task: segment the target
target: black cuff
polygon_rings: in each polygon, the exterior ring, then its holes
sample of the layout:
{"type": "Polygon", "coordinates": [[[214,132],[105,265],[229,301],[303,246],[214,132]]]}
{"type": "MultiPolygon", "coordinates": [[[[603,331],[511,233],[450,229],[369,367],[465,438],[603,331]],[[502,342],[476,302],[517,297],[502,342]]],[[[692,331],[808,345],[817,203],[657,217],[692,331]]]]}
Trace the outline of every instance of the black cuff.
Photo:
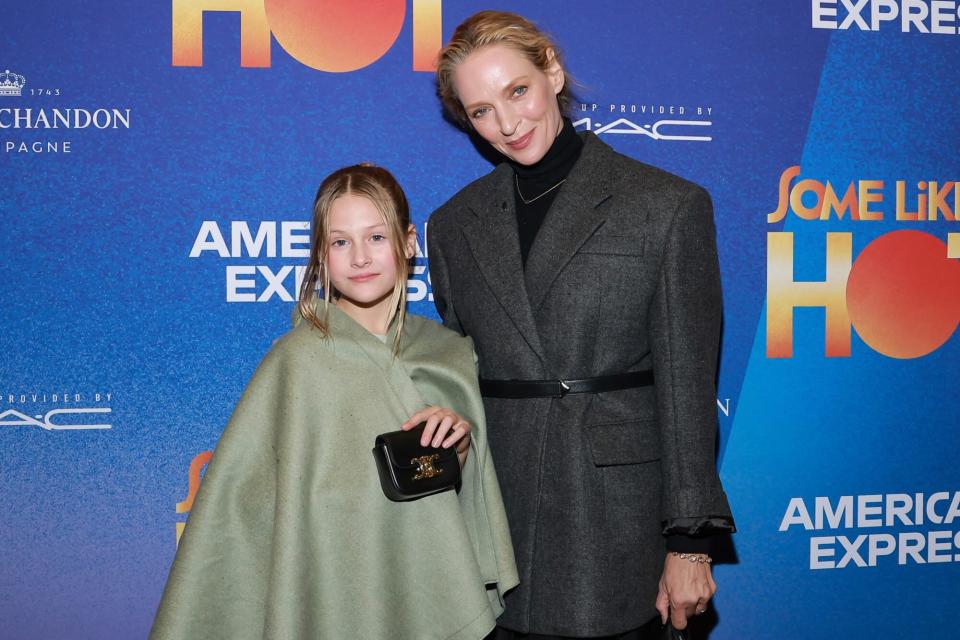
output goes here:
{"type": "Polygon", "coordinates": [[[662,522],[662,534],[666,536],[678,534],[696,538],[713,535],[720,533],[734,533],[736,529],[731,516],[712,515],[707,516],[688,518],[676,518],[662,522]]]}
{"type": "Polygon", "coordinates": [[[680,534],[671,534],[666,537],[666,547],[667,551],[684,553],[697,553],[712,556],[714,547],[714,540],[713,536],[695,538],[680,534]]]}

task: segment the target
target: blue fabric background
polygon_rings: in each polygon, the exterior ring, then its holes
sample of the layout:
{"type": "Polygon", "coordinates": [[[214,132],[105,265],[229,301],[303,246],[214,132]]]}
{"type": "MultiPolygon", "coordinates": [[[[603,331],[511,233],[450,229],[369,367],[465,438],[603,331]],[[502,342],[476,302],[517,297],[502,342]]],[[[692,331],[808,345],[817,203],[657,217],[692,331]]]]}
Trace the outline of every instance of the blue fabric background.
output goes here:
{"type": "MultiPolygon", "coordinates": [[[[318,182],[339,166],[367,160],[390,168],[406,189],[420,233],[430,212],[466,183],[492,168],[461,133],[442,118],[431,74],[412,71],[411,8],[394,46],[378,61],[351,73],[325,73],[302,65],[274,40],[270,68],[241,68],[239,13],[208,12],[204,18],[203,67],[171,66],[171,2],[66,3],[39,0],[5,6],[0,66],[27,78],[21,97],[0,97],[0,109],[130,108],[130,129],[0,129],[3,237],[0,396],[0,529],[0,636],[7,638],[145,638],[175,549],[176,503],[186,498],[190,459],[212,448],[258,359],[287,327],[293,302],[226,302],[226,267],[259,264],[276,272],[305,258],[190,254],[204,220],[217,221],[229,247],[231,222],[290,221],[307,221],[318,182]],[[49,430],[11,422],[59,408],[110,408],[111,412],[75,420],[111,423],[105,430],[49,430]],[[71,153],[18,153],[6,144],[71,141],[71,153]]],[[[823,279],[823,235],[838,230],[854,232],[854,256],[883,232],[919,228],[945,241],[956,222],[900,223],[893,220],[891,186],[882,223],[768,221],[783,169],[800,164],[803,176],[842,185],[861,179],[950,181],[959,178],[958,36],[901,32],[897,21],[875,31],[813,29],[810,2],[775,3],[670,1],[570,3],[533,0],[508,4],[555,35],[580,86],[573,118],[596,129],[624,117],[640,127],[673,118],[711,122],[691,132],[713,140],[695,143],[610,132],[599,134],[619,151],[702,183],[714,197],[725,299],[725,329],[719,382],[720,466],[740,530],[725,564],[719,564],[711,638],[918,637],[941,634],[946,613],[960,603],[960,538],[952,543],[949,563],[898,565],[893,555],[875,567],[810,570],[810,537],[960,529],[959,523],[810,532],[796,526],[778,531],[790,499],[959,490],[956,373],[960,336],[922,359],[896,360],[876,353],[854,335],[851,358],[824,358],[822,309],[795,313],[793,359],[767,359],[764,313],[768,231],[795,232],[797,279],[823,279]],[[642,113],[643,108],[684,107],[684,116],[642,113]]],[[[485,3],[443,1],[443,36],[485,3]]],[[[436,318],[430,299],[413,301],[412,311],[436,318]]]]}

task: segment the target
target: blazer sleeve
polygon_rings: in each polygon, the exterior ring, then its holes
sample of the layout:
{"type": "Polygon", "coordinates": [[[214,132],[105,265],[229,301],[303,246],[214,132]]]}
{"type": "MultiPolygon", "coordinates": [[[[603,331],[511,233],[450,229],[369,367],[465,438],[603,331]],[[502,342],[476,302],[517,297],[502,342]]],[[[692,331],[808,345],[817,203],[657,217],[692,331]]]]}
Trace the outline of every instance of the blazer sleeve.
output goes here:
{"type": "Polygon", "coordinates": [[[461,335],[466,335],[456,315],[451,297],[451,293],[447,263],[444,252],[449,250],[445,243],[436,211],[431,217],[427,229],[427,246],[429,273],[430,281],[435,305],[445,327],[457,332],[461,335]]]}
{"type": "Polygon", "coordinates": [[[716,425],[715,383],[721,326],[722,302],[712,203],[708,194],[701,187],[694,187],[680,200],[665,237],[663,254],[648,326],[651,341],[662,452],[662,528],[665,535],[679,534],[698,537],[735,529],[728,501],[717,474],[715,457],[716,425]]]}

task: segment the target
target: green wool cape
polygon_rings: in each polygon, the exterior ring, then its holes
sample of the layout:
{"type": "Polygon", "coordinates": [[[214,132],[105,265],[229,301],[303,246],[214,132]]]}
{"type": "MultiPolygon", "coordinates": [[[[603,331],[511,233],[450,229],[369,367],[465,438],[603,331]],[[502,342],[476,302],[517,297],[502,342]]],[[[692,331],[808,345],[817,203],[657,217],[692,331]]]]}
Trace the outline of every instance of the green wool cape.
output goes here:
{"type": "Polygon", "coordinates": [[[275,638],[280,639],[476,639],[486,636],[503,610],[503,594],[519,583],[507,523],[487,439],[472,342],[419,316],[407,315],[398,356],[392,354],[396,327],[384,343],[331,304],[329,338],[303,321],[275,343],[255,372],[218,443],[180,541],[150,636],[151,640],[275,638]],[[463,470],[461,488],[402,504],[387,500],[381,489],[372,451],[376,434],[396,430],[410,415],[429,404],[451,408],[472,424],[472,446],[463,470]]]}

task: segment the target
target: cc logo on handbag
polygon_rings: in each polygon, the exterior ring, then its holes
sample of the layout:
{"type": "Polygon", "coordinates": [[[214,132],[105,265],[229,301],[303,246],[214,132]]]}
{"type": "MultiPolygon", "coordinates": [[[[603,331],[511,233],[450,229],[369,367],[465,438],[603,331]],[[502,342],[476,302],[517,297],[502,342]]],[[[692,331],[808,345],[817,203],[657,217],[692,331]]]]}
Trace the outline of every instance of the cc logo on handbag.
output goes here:
{"type": "Polygon", "coordinates": [[[432,478],[442,473],[442,469],[438,469],[432,465],[439,458],[439,454],[433,454],[416,457],[411,460],[411,464],[416,464],[418,468],[413,480],[420,480],[426,478],[432,478]]]}

